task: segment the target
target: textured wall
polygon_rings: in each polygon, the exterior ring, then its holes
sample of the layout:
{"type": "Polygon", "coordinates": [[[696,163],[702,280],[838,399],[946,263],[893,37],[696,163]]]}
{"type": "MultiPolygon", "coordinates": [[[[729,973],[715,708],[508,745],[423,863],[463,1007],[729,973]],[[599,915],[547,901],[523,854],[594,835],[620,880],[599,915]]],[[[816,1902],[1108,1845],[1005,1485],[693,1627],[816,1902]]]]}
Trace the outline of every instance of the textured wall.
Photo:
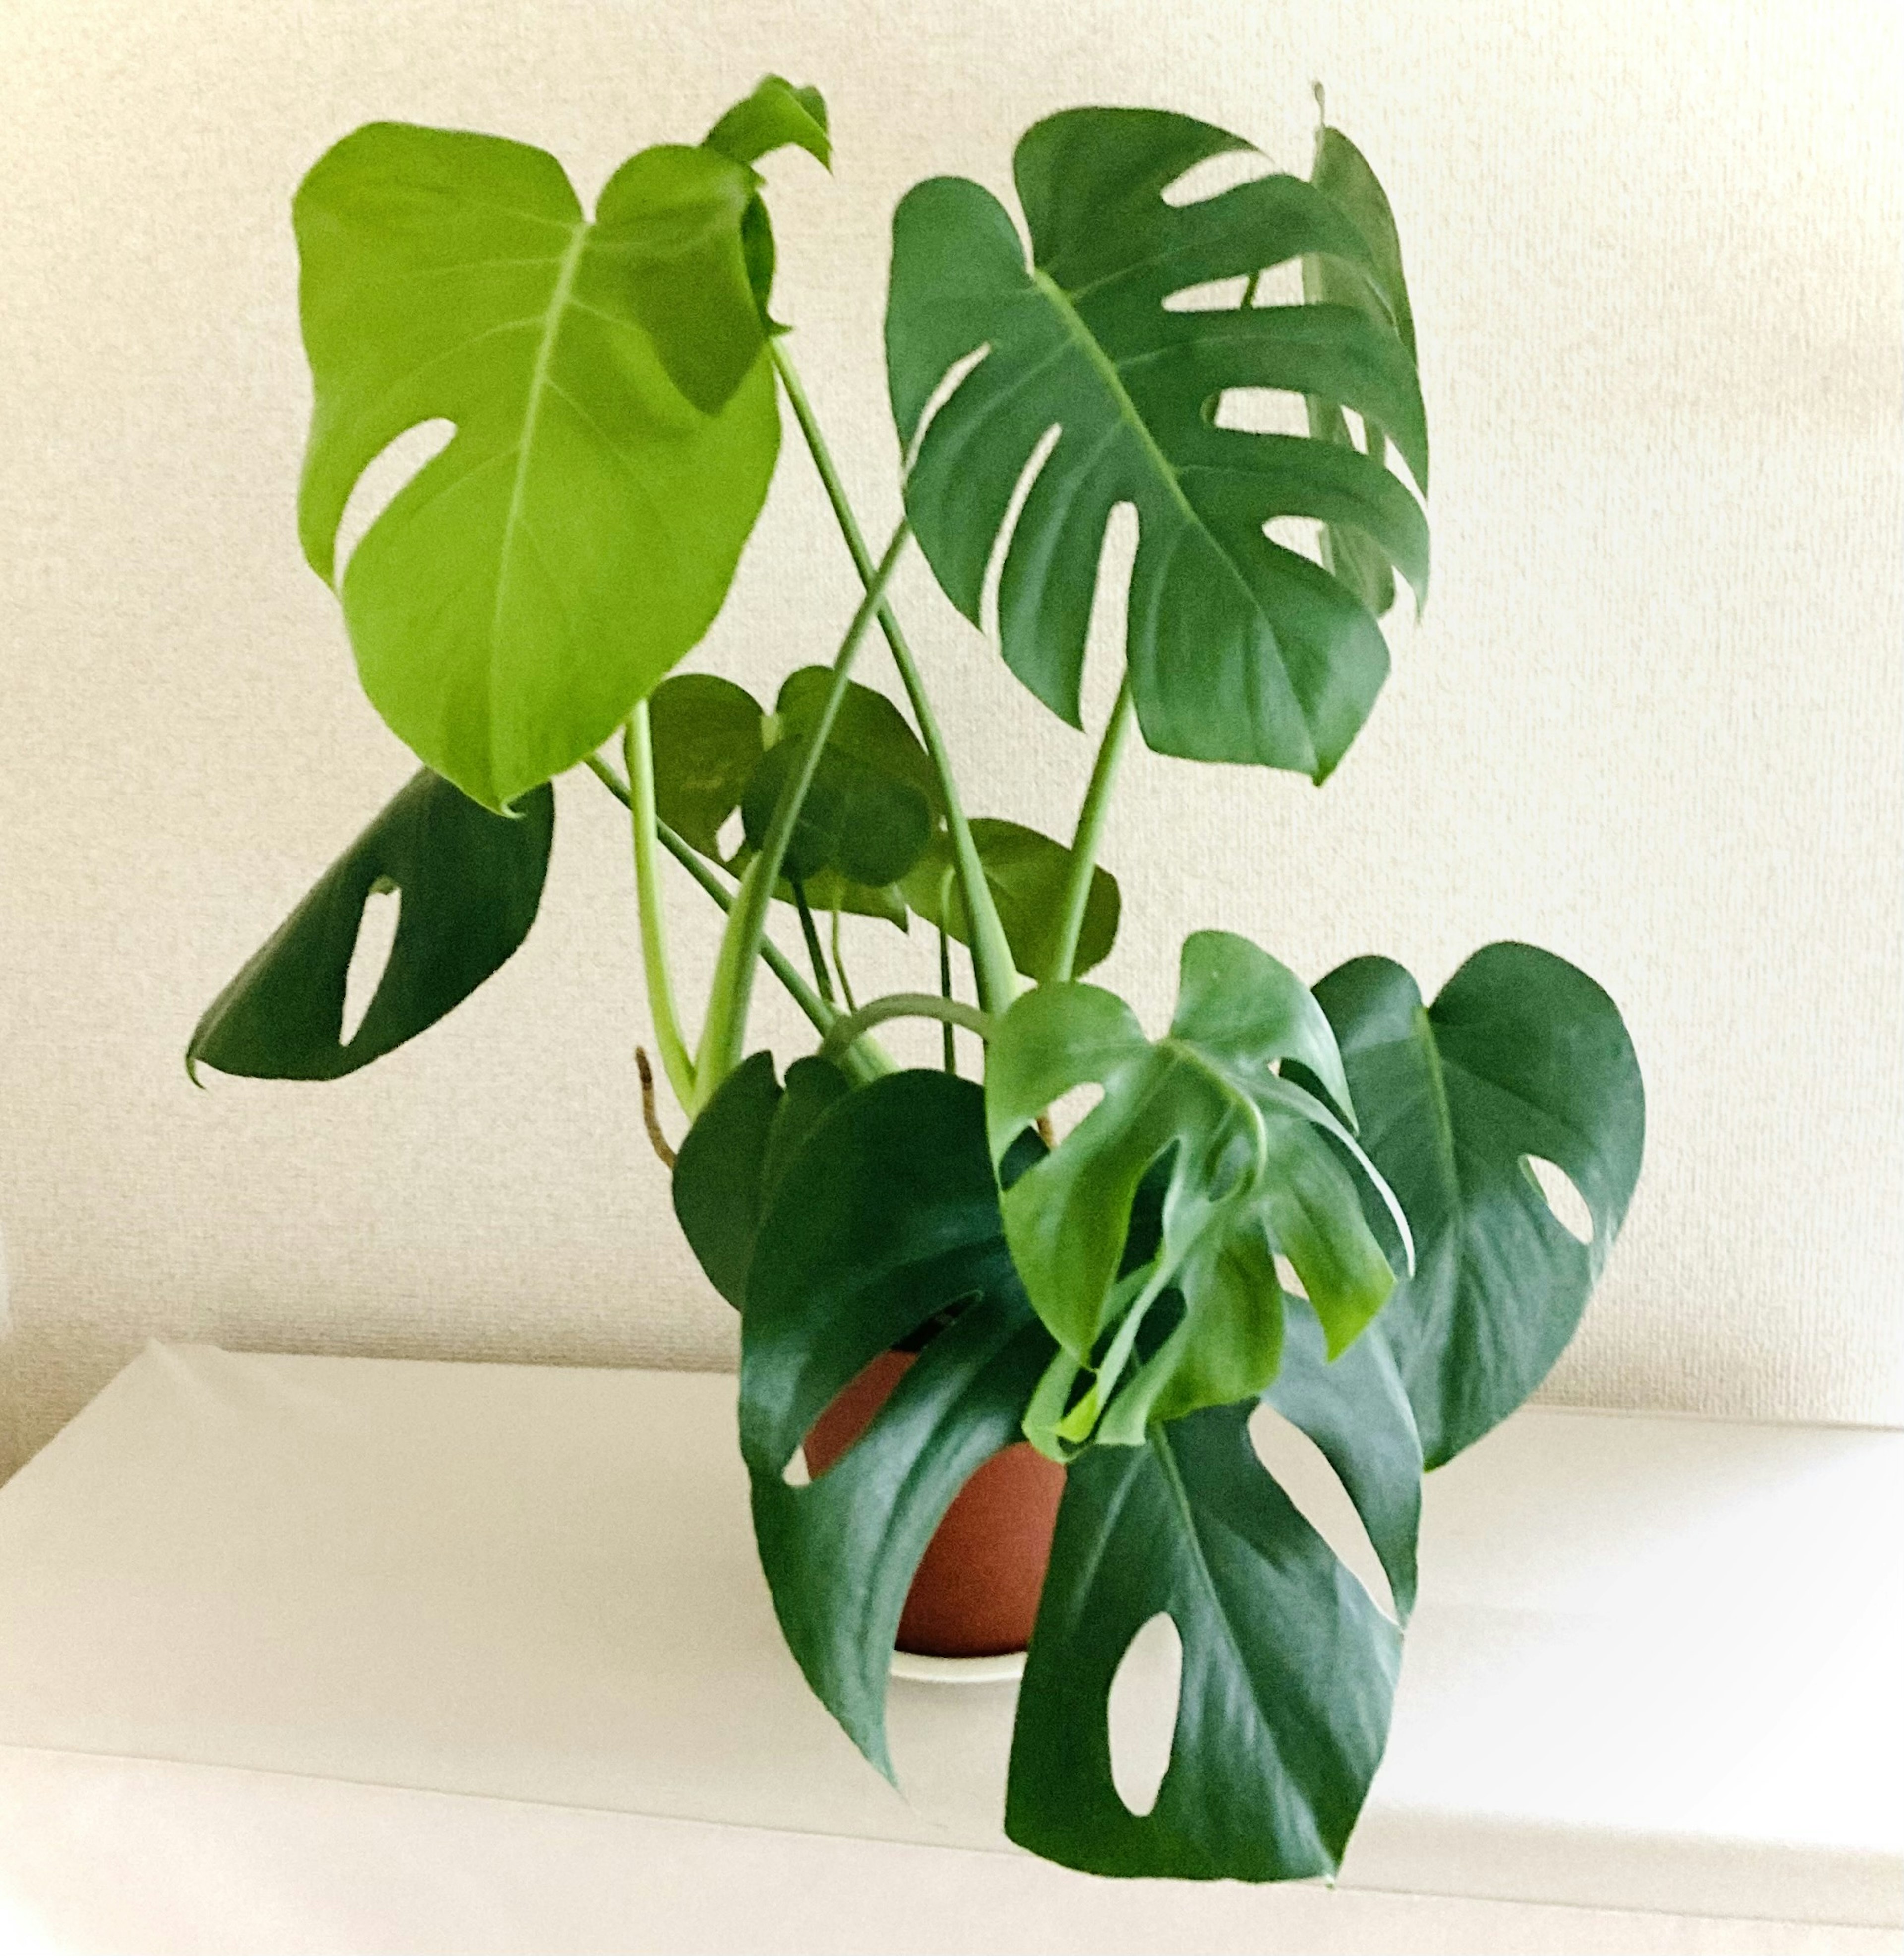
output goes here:
{"type": "MultiPolygon", "coordinates": [[[[22,1450],[43,1440],[150,1333],[271,1348],[714,1366],[731,1361],[733,1328],[675,1238],[662,1174],[640,1138],[628,1055],[641,1021],[623,833],[594,783],[566,783],[545,915],[525,951],[453,1020],[369,1073],[328,1088],[186,1083],[179,1053],[200,1006],[409,768],[356,689],[331,600],[298,557],[292,513],[306,405],[286,201],[302,170],[336,135],[376,115],[496,129],[557,150],[586,194],[643,142],[692,136],[769,67],[825,87],[840,145],[833,180],[798,156],[771,165],[783,257],[780,306],[872,528],[896,507],[877,352],[887,214],[914,177],[958,169],[1005,188],[1011,139],[1041,112],[1080,100],[1156,102],[1233,126],[1306,168],[1314,76],[1388,181],[1409,254],[1436,442],[1436,590],[1371,725],[1330,786],[1139,759],[1108,833],[1133,923],[1105,976],[1158,1017],[1183,932],[1210,923],[1251,932],[1311,976],[1358,950],[1389,951],[1433,987],[1478,943],[1524,935],[1584,964],[1623,1002],[1649,1077],[1652,1146],[1627,1235],[1554,1393],[1595,1402],[1863,1421],[1900,1418],[1900,848],[1899,107],[1888,10],[1805,3],[1393,5],[1386,0],[963,0],[955,8],[591,0],[8,0],[0,30],[0,1197],[15,1323],[0,1365],[22,1450]]],[[[976,809],[1067,827],[1089,748],[1039,710],[918,575],[903,592],[976,809]]],[[[731,602],[699,659],[747,680],[830,649],[853,593],[802,459],[792,450],[731,602]]],[[[892,936],[865,976],[921,975],[928,951],[892,936]]],[[[688,963],[705,964],[710,934],[682,894],[688,963]]]]}

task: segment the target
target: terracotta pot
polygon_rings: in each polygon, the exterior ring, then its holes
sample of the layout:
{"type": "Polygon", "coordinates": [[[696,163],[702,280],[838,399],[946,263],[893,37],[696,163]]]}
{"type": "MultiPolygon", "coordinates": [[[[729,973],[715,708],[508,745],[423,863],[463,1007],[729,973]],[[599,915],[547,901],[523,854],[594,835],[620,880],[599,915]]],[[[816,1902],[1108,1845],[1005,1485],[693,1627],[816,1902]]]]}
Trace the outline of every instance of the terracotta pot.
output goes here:
{"type": "MultiPolygon", "coordinates": [[[[1029,1642],[1049,1554],[1065,1471],[1022,1441],[1009,1446],[981,1466],[954,1500],[922,1558],[903,1610],[897,1642],[902,1652],[938,1657],[978,1657],[1022,1651],[1029,1642]]],[[[817,1420],[804,1443],[809,1472],[816,1477],[845,1453],[871,1421],[915,1358],[913,1354],[890,1352],[874,1361],[843,1390],[817,1420]]]]}

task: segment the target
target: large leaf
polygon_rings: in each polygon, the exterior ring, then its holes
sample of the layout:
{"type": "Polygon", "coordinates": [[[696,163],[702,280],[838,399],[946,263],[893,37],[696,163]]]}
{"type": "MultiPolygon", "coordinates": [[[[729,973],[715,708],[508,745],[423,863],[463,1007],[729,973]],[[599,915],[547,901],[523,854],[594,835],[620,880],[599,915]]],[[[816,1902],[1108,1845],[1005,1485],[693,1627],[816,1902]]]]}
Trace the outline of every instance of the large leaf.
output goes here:
{"type": "Polygon", "coordinates": [[[295,200],[304,328],[316,393],[299,510],[306,557],[328,582],[345,503],[367,465],[396,437],[421,422],[446,418],[456,433],[377,517],[342,571],[340,597],[366,691],[392,727],[425,762],[496,809],[592,752],[705,630],[720,606],[777,456],[778,409],[744,226],[760,181],[747,163],[708,147],[659,146],[634,156],[610,178],[591,223],[557,162],[543,151],[485,135],[375,123],[342,140],[314,166],[295,200]]]}
{"type": "Polygon", "coordinates": [[[1005,1827],[1013,1841],[1049,1859],[1105,1874],[1273,1880],[1332,1873],[1337,1866],[1385,1743],[1400,1652],[1400,1635],[1260,1465],[1247,1435],[1248,1405],[1215,1408],[1149,1431],[1140,1446],[1093,1449],[1072,1463],[1020,1698],[1010,1762],[1005,1827]],[[1120,1660],[1141,1626],[1161,1611],[1171,1617],[1182,1645],[1180,1693],[1171,1759],[1152,1812],[1136,1816],[1119,1799],[1111,1772],[1107,1700],[1120,1660]]]}
{"type": "Polygon", "coordinates": [[[827,1107],[847,1091],[848,1082],[835,1067],[817,1058],[802,1058],[789,1068],[784,1087],[775,1078],[771,1054],[762,1051],[751,1055],[728,1077],[691,1128],[678,1153],[672,1181],[673,1204],[684,1235],[710,1282],[736,1310],[743,1308],[748,1276],[764,1211],[808,1131],[827,1107]]]}
{"type": "MultiPolygon", "coordinates": [[[[896,885],[928,844],[938,807],[938,787],[925,753],[892,702],[874,689],[850,683],[822,754],[786,859],[815,910],[843,909],[904,924],[906,904],[896,885]]],[[[831,676],[825,667],[801,667],[786,680],[771,716],[740,686],[712,674],[679,674],[665,681],[650,699],[651,733],[659,815],[695,848],[736,875],[745,871],[768,825],[788,768],[798,760],[831,676]],[[723,852],[719,831],[736,811],[743,814],[743,838],[737,847],[723,852]]],[[[792,881],[783,878],[776,897],[793,901],[792,881]]]]}
{"type": "Polygon", "coordinates": [[[273,1078],[333,1079],[366,1065],[437,1022],[500,967],[522,942],[537,913],[550,854],[554,818],[553,791],[546,786],[526,797],[513,819],[479,808],[450,784],[427,770],[419,771],[339,858],[206,1011],[194,1033],[187,1059],[229,1074],[273,1078]],[[391,889],[399,892],[399,922],[389,957],[370,1005],[348,1044],[340,1044],[347,976],[368,897],[391,889]]]}
{"type": "MultiPolygon", "coordinates": [[[[1041,983],[1052,975],[1072,856],[1067,847],[1016,822],[977,817],[969,823],[972,835],[1017,970],[1041,983]]],[[[963,944],[971,941],[949,834],[941,827],[904,883],[905,896],[912,909],[963,944]]],[[[1121,913],[1121,893],[1114,876],[1095,865],[1074,963],[1077,973],[1089,970],[1108,954],[1116,936],[1121,913]]]]}
{"type": "Polygon", "coordinates": [[[977,1466],[1019,1436],[1019,1421],[1052,1344],[1025,1301],[1002,1234],[978,1087],[940,1072],[912,1071],[884,1077],[839,1100],[812,1127],[777,1185],[752,1254],[742,1317],[740,1439],[751,1477],[756,1541],[783,1631],[811,1686],[868,1757],[891,1775],[883,1721],[887,1666],[911,1578],[941,1516],[977,1466]],[[789,1486],[784,1472],[818,1415],[862,1369],[950,1305],[963,1304],[955,1321],[932,1339],[866,1432],[826,1473],[806,1487],[789,1486]]]}
{"type": "Polygon", "coordinates": [[[1315,993],[1334,1027],[1370,1154],[1399,1196],[1415,1232],[1417,1267],[1390,1303],[1382,1322],[1414,1408],[1428,1467],[1440,1465],[1516,1409],[1544,1378],[1571,1336],[1624,1216],[1639,1173],[1644,1137],[1644,1093],[1638,1062],[1616,1005],[1593,981],[1564,959],[1511,942],[1489,946],[1470,957],[1429,1007],[1405,970],[1381,957],[1354,959],[1322,980],[1315,993]],[[1530,1158],[1556,1164],[1573,1183],[1592,1216],[1593,1238],[1583,1245],[1558,1220],[1528,1165],[1530,1158]]]}
{"type": "Polygon", "coordinates": [[[890,396],[909,465],[906,507],[947,596],[976,622],[990,564],[1004,544],[996,604],[1004,658],[1051,709],[1077,724],[1086,629],[1106,519],[1117,503],[1134,504],[1140,532],[1129,599],[1124,651],[1144,738],[1158,751],[1207,760],[1255,762],[1326,777],[1363,723],[1389,667],[1385,642],[1360,596],[1310,559],[1269,540],[1266,525],[1285,515],[1355,526],[1422,592],[1429,573],[1426,525],[1413,495],[1378,459],[1335,441],[1218,427],[1215,412],[1226,390],[1289,390],[1354,410],[1385,430],[1425,486],[1427,437],[1413,354],[1387,309],[1330,303],[1208,311],[1166,304],[1191,289],[1247,277],[1291,259],[1330,256],[1380,293],[1384,270],[1358,223],[1326,192],[1291,176],[1266,176],[1199,203],[1174,207],[1161,194],[1194,164],[1248,145],[1200,121],[1149,110],[1079,109],[1041,121],[1020,143],[1014,172],[1032,244],[1029,264],[1010,215],[985,189],[963,178],[935,178],[914,188],[897,210],[886,334],[890,396]],[[1001,536],[1030,463],[1055,429],[1007,540],[1001,536]],[[939,400],[954,367],[977,358],[939,400]]]}
{"type": "Polygon", "coordinates": [[[1327,1019],[1288,968],[1238,936],[1204,931],[1184,943],[1177,1009],[1168,1036],[1152,1043],[1127,1007],[1108,992],[1078,983],[1043,986],[1017,1000],[995,1027],[988,1053],[985,1112],[995,1162],[1036,1115],[1081,1084],[1099,1083],[1103,1098],[1054,1151],[1005,1188],[1001,1202],[1011,1252],[1035,1307],[1063,1349],[1027,1421],[1028,1434],[1048,1452],[1090,1438],[1134,1445],[1152,1423],[1256,1395],[1275,1377],[1281,1351],[1283,1300],[1273,1257],[1287,1256],[1327,1332],[1332,1353],[1345,1349],[1387,1298],[1395,1279],[1336,1148],[1358,1159],[1385,1196],[1348,1130],[1320,1099],[1270,1070],[1286,1058],[1305,1064],[1347,1110],[1350,1098],[1327,1019]],[[1148,1172],[1169,1156],[1158,1251],[1145,1266],[1124,1269],[1133,1203],[1148,1172]],[[1181,1320],[1125,1380],[1147,1313],[1168,1293],[1181,1300],[1181,1320]],[[1073,1384],[1094,1374],[1073,1405],[1073,1384]]]}

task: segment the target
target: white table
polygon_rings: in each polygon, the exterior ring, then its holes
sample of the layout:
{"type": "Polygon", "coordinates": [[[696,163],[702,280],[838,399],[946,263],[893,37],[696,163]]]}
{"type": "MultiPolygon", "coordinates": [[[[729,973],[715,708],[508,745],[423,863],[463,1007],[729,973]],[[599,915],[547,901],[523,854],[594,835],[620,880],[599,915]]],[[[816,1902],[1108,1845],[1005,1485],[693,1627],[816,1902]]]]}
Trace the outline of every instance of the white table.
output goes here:
{"type": "Polygon", "coordinates": [[[153,1346],[0,1494],[0,1949],[161,1951],[1871,1951],[1904,1948],[1904,1802],[1900,1797],[1904,1436],[1529,1409],[1430,1484],[1422,1581],[1390,1750],[1337,1890],[1101,1882],[1046,1866],[1007,1847],[998,1825],[1013,1687],[894,1684],[891,1718],[905,1797],[867,1768],[809,1696],[781,1645],[754,1559],[726,1377],[234,1355],[153,1346]]]}

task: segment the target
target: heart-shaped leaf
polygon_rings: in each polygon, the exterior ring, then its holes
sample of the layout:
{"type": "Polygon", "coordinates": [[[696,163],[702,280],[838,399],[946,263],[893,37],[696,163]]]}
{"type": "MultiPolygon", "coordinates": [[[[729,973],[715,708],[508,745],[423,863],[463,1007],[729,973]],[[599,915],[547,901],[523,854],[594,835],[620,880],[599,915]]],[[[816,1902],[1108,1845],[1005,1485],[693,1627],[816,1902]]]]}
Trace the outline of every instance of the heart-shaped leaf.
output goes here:
{"type": "Polygon", "coordinates": [[[501,966],[523,942],[538,910],[553,834],[553,792],[546,785],[528,795],[514,817],[498,816],[477,806],[439,775],[421,770],[339,858],[203,1014],[188,1047],[188,1066],[203,1064],[227,1074],[271,1078],[334,1079],[370,1063],[439,1021],[501,966]],[[399,891],[399,921],[389,957],[370,1005],[348,1044],[340,1043],[348,970],[367,899],[375,891],[399,891]]]}
{"type": "Polygon", "coordinates": [[[815,1057],[797,1060],[788,1070],[784,1088],[775,1078],[771,1054],[762,1051],[751,1055],[730,1075],[696,1120],[679,1150],[672,1181],[673,1205],[685,1236],[711,1282],[736,1310],[742,1309],[762,1213],[809,1131],[829,1106],[848,1090],[848,1081],[835,1067],[815,1057]]]}
{"type": "Polygon", "coordinates": [[[1430,1007],[1402,967],[1377,957],[1354,959],[1322,980],[1315,992],[1335,1029],[1370,1154],[1399,1196],[1415,1232],[1417,1264],[1384,1312],[1382,1325],[1414,1406],[1429,1468],[1441,1465],[1518,1407],[1545,1377],[1571,1337],[1623,1219],[1640,1171],[1644,1138],[1644,1093],[1636,1056],[1616,1005],[1597,984],[1565,961],[1525,944],[1489,945],[1466,961],[1430,1007]],[[1556,1164],[1572,1182],[1593,1219],[1593,1240],[1583,1245],[1558,1219],[1529,1166],[1531,1159],[1556,1164]]]}
{"type": "Polygon", "coordinates": [[[947,595],[977,623],[989,565],[1003,551],[996,595],[1002,653],[1014,671],[1054,711],[1077,725],[1086,628],[1106,520],[1118,503],[1134,504],[1140,532],[1129,599],[1124,651],[1142,731],[1153,749],[1199,759],[1258,762],[1326,778],[1363,723],[1389,667],[1385,640],[1360,595],[1308,558],[1269,540],[1267,525],[1286,515],[1354,527],[1422,593],[1429,571],[1426,525],[1413,495],[1378,458],[1335,440],[1225,427],[1216,414],[1226,390],[1285,390],[1354,411],[1385,431],[1425,487],[1428,442],[1414,356],[1389,308],[1329,303],[1212,311],[1171,306],[1190,289],[1247,278],[1291,259],[1326,257],[1348,265],[1366,290],[1386,297],[1382,262],[1349,213],[1322,190],[1289,176],[1265,176],[1200,203],[1172,207],[1162,193],[1199,162],[1250,146],[1207,124],[1152,110],[1079,109],[1037,124],[1019,144],[1013,169],[1032,244],[1029,265],[1010,217],[987,191],[963,178],[933,178],[911,191],[897,211],[885,339],[891,405],[909,464],[906,507],[947,595]]]}
{"type": "Polygon", "coordinates": [[[911,1577],[943,1513],[976,1467],[1011,1441],[1052,1343],[1026,1302],[1003,1238],[978,1087],[938,1071],[888,1075],[838,1100],[812,1126],[774,1192],[752,1260],[742,1316],[741,1431],[761,1558],[787,1641],[812,1688],[869,1759],[891,1776],[883,1722],[887,1666],[911,1577]],[[955,1321],[932,1339],[870,1427],[841,1460],[806,1488],[788,1486],[784,1471],[821,1412],[864,1367],[950,1306],[962,1305],[955,1321]]]}
{"type": "Polygon", "coordinates": [[[295,200],[304,329],[316,393],[299,510],[305,555],[328,582],[347,499],[371,460],[411,427],[446,418],[456,433],[373,522],[342,574],[342,608],[367,692],[393,729],[427,763],[496,809],[593,752],[705,631],[720,605],[771,476],[780,437],[774,380],[742,229],[759,181],[748,165],[710,148],[661,145],[634,156],[610,179],[591,223],[555,159],[540,150],[487,136],[379,123],[346,137],[314,166],[295,200]]]}
{"type": "Polygon", "coordinates": [[[1265,1470],[1251,1446],[1246,1404],[1213,1408],[1149,1430],[1138,1446],[1092,1448],[1071,1464],[1018,1705],[1008,1781],[1006,1831],[1017,1843],[1048,1859],[1104,1874],[1276,1880],[1332,1873],[1341,1857],[1385,1744],[1400,1654],[1400,1635],[1265,1470]],[[1112,1776],[1106,1702],[1120,1661],[1140,1627],[1159,1612],[1171,1617],[1183,1650],[1171,1758],[1151,1812],[1135,1816],[1119,1798],[1112,1776]]]}
{"type": "MultiPolygon", "coordinates": [[[[1067,847],[1016,822],[978,817],[969,826],[1017,970],[1036,981],[1045,982],[1053,970],[1072,856],[1067,847]]],[[[949,836],[941,828],[903,884],[906,898],[913,911],[960,942],[969,944],[969,931],[949,836]]],[[[1101,962],[1114,943],[1120,918],[1121,895],[1115,879],[1095,865],[1074,968],[1080,973],[1101,962]]]]}
{"type": "Polygon", "coordinates": [[[1205,931],[1184,945],[1177,1008],[1168,1036],[1152,1044],[1127,1006],[1107,992],[1080,983],[1043,986],[1017,1001],[995,1027],[988,1054],[985,1110],[995,1161],[1028,1122],[1067,1091],[1087,1081],[1102,1084],[1104,1097],[1051,1153],[1006,1188],[1001,1199],[1007,1237],[1032,1301],[1064,1350],[1035,1401],[1026,1432],[1047,1452],[1092,1437],[1133,1445],[1152,1423],[1257,1394],[1275,1376],[1281,1350],[1283,1301],[1273,1255],[1288,1256],[1326,1330],[1332,1352],[1344,1349],[1386,1299],[1395,1279],[1336,1150],[1351,1154],[1384,1197],[1388,1192],[1347,1128],[1319,1099],[1270,1071],[1283,1059],[1303,1062],[1348,1109],[1350,1098],[1327,1019],[1294,973],[1243,939],[1205,931]],[[1149,1264],[1121,1275],[1134,1200],[1147,1172],[1168,1156],[1159,1247],[1149,1264]],[[1148,1311],[1168,1292],[1181,1299],[1182,1318],[1126,1383],[1123,1376],[1148,1311]],[[1073,1404],[1072,1390],[1083,1373],[1095,1374],[1073,1404]]]}

